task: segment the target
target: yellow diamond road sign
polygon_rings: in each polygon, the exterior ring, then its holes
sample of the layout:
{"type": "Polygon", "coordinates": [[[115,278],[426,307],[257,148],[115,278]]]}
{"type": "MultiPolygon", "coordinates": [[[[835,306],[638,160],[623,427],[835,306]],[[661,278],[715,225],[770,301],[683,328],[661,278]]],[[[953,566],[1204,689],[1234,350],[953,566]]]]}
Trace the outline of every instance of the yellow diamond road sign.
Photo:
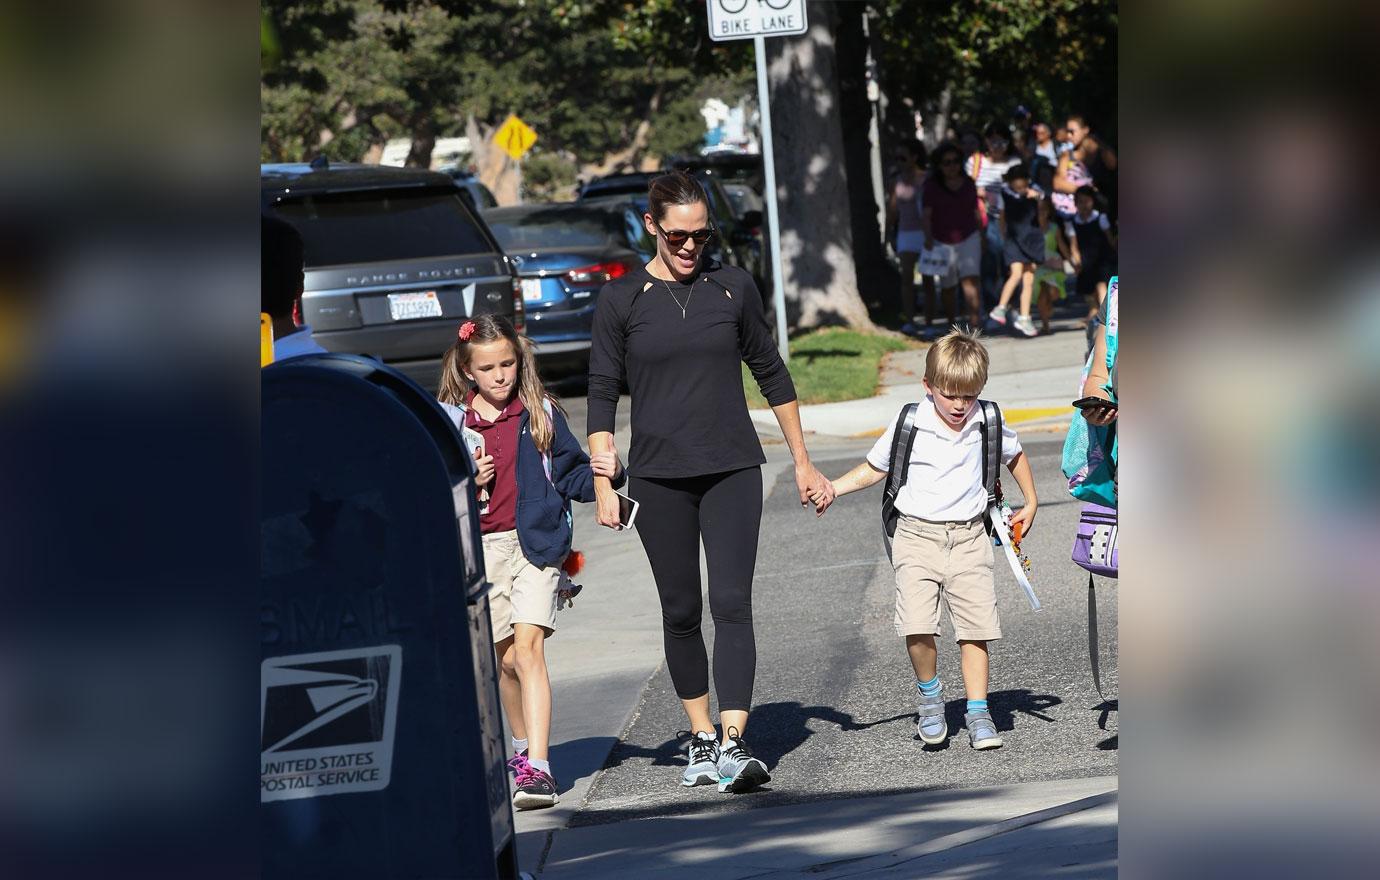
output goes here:
{"type": "Polygon", "coordinates": [[[530,149],[537,139],[536,132],[515,115],[510,115],[495,134],[493,140],[502,149],[514,160],[518,160],[530,149]]]}

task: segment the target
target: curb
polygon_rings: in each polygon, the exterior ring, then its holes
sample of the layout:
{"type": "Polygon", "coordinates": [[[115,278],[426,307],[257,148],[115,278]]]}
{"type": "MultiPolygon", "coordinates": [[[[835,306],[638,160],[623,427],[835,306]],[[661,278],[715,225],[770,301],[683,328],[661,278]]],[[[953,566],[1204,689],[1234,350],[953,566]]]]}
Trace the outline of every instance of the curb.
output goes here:
{"type": "Polygon", "coordinates": [[[908,848],[877,856],[822,863],[791,870],[754,875],[747,880],[809,876],[829,880],[833,878],[862,877],[877,871],[890,871],[915,860],[999,836],[1010,832],[1097,807],[1116,802],[1119,795],[1119,787],[1110,791],[1018,816],[998,822],[945,835],[908,848]]]}

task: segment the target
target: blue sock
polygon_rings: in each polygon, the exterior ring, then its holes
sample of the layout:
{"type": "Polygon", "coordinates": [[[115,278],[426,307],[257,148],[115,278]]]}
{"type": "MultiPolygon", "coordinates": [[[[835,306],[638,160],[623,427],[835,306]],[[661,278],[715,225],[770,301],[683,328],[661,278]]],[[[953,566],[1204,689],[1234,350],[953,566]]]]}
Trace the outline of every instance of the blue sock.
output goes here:
{"type": "Polygon", "coordinates": [[[985,712],[989,711],[987,699],[977,700],[968,699],[966,711],[969,713],[980,712],[985,712]]]}
{"type": "Polygon", "coordinates": [[[937,673],[931,680],[922,682],[917,679],[917,686],[920,692],[924,696],[931,697],[937,695],[941,692],[941,683],[937,673]]]}

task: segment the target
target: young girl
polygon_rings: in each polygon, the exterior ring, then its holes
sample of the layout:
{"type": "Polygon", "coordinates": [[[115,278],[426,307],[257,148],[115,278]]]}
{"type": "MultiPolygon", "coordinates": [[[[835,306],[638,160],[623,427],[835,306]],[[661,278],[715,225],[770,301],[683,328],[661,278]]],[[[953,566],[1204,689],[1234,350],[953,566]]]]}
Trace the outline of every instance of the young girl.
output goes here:
{"type": "Polygon", "coordinates": [[[563,413],[545,393],[528,340],[519,336],[505,317],[485,315],[463,322],[454,345],[445,354],[438,396],[457,426],[479,432],[484,445],[474,453],[478,470],[476,485],[487,491],[487,503],[480,516],[485,569],[494,588],[490,595],[493,636],[500,665],[500,697],[513,734],[514,757],[508,764],[516,774],[515,809],[527,809],[555,805],[558,791],[548,760],[552,700],[542,642],[554,632],[562,562],[571,549],[572,534],[567,505],[572,500],[594,502],[594,474],[622,483],[621,469],[613,451],[588,458],[568,428],[563,413]]]}
{"type": "MultiPolygon", "coordinates": [[[[1019,312],[1012,322],[1017,332],[1026,337],[1037,336],[1030,314],[1036,269],[1045,261],[1046,229],[1048,225],[1046,204],[1041,190],[1030,183],[1029,174],[1023,164],[1016,164],[1007,171],[1001,193],[1004,210],[999,218],[1004,239],[1003,260],[1009,271],[997,305],[988,317],[991,324],[1005,328],[1008,322],[1008,306],[1018,284],[1021,288],[1019,312]]],[[[1042,290],[1041,314],[1043,319],[1047,311],[1042,290]]]]}

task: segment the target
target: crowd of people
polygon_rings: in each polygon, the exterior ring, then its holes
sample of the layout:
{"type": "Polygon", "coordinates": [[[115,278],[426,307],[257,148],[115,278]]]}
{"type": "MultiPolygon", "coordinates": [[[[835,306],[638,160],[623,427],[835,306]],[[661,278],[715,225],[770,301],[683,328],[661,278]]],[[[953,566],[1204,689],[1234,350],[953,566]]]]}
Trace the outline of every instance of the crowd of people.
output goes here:
{"type": "Polygon", "coordinates": [[[994,333],[1009,330],[1025,338],[1049,332],[1055,302],[1068,297],[1071,279],[1074,296],[1086,306],[1085,325],[1090,325],[1103,304],[1108,280],[1117,273],[1117,156],[1114,149],[1092,131],[1085,116],[1073,114],[1057,129],[1019,108],[1011,123],[990,125],[981,135],[973,130],[953,131],[929,152],[917,138],[901,141],[893,156],[895,168],[887,202],[888,235],[901,267],[902,333],[930,340],[957,323],[994,333]],[[941,309],[946,323],[935,327],[941,309]],[[923,307],[917,300],[917,274],[923,307]],[[1041,320],[1037,329],[1031,309],[1041,320]]]}

